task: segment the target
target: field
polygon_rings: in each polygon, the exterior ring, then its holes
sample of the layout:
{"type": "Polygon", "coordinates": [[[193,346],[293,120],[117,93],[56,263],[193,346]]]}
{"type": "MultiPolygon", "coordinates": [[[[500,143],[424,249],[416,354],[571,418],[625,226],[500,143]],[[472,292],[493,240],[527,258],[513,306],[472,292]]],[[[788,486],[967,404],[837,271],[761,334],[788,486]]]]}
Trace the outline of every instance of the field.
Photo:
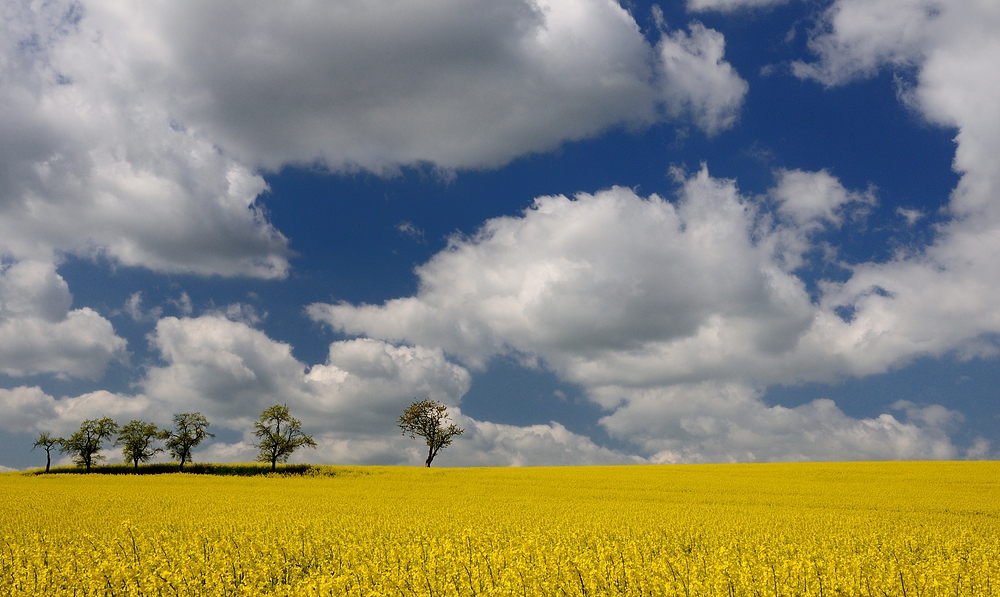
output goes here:
{"type": "Polygon", "coordinates": [[[319,475],[250,477],[173,474],[142,476],[0,474],[0,595],[403,595],[490,595],[873,596],[1000,595],[1000,462],[707,465],[514,469],[326,468],[319,475]]]}

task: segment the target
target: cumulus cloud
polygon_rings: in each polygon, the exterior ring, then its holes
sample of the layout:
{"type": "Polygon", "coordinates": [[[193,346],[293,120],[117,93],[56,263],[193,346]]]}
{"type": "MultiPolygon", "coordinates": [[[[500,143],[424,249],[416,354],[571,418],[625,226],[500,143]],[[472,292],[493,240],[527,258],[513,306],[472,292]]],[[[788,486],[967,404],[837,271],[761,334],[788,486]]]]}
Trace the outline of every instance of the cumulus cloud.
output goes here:
{"type": "MultiPolygon", "coordinates": [[[[647,125],[659,119],[658,106],[664,93],[672,112],[689,106],[699,124],[711,133],[732,123],[727,114],[738,107],[746,86],[722,59],[722,35],[696,24],[690,33],[666,34],[655,53],[630,14],[612,0],[451,0],[433,3],[410,0],[389,4],[354,2],[306,2],[279,8],[266,3],[182,2],[156,4],[93,0],[26,5],[9,10],[5,49],[9,129],[34,150],[11,166],[53,185],[79,185],[96,176],[95,189],[73,188],[152,208],[163,198],[186,207],[169,213],[194,225],[199,215],[244,241],[261,263],[280,274],[282,240],[257,217],[230,208],[251,205],[263,186],[246,168],[277,169],[290,162],[390,172],[397,164],[431,163],[444,168],[493,167],[526,153],[550,150],[564,141],[592,136],[609,127],[647,125]]],[[[117,257],[136,260],[158,258],[160,267],[178,267],[180,259],[136,238],[113,248],[117,257]]]]}
{"type": "Polygon", "coordinates": [[[712,135],[733,125],[736,121],[749,86],[724,59],[724,38],[722,34],[695,21],[689,28],[689,33],[678,31],[664,35],[656,48],[659,59],[658,65],[662,95],[667,111],[675,117],[689,115],[707,134],[712,135]]]}
{"type": "MultiPolygon", "coordinates": [[[[684,180],[676,204],[654,195],[644,200],[629,189],[617,188],[591,195],[540,197],[522,216],[490,219],[474,237],[454,237],[447,248],[416,270],[420,282],[417,296],[391,300],[382,305],[314,304],[307,309],[313,318],[348,333],[439,347],[473,367],[482,367],[496,354],[511,354],[538,358],[565,379],[590,387],[609,384],[657,384],[746,375],[771,382],[792,381],[801,376],[831,376],[845,364],[825,364],[831,349],[822,346],[834,335],[844,332],[842,320],[826,321],[788,264],[797,261],[788,226],[762,229],[756,205],[739,195],[733,181],[713,179],[705,169],[684,180]]],[[[837,185],[799,185],[810,198],[794,197],[804,205],[836,202],[837,185]]],[[[794,193],[788,178],[827,180],[825,173],[787,173],[777,195],[794,193]]],[[[804,223],[810,226],[825,224],[820,216],[804,223]]],[[[809,249],[802,240],[797,251],[809,249]]]]}
{"type": "MultiPolygon", "coordinates": [[[[645,458],[598,446],[588,437],[573,433],[557,422],[544,425],[519,426],[505,425],[473,420],[467,417],[459,417],[467,432],[462,437],[456,440],[454,454],[449,454],[448,462],[458,466],[532,466],[536,465],[557,466],[588,464],[633,464],[646,462],[645,458]]],[[[417,456],[426,457],[426,450],[417,449],[417,456]]]]}
{"type": "Polygon", "coordinates": [[[201,411],[223,425],[244,426],[264,409],[272,404],[286,402],[295,397],[301,386],[305,366],[293,357],[289,345],[273,341],[263,333],[241,322],[232,321],[218,315],[207,315],[197,318],[166,317],[158,321],[150,341],[167,365],[148,370],[143,385],[145,394],[160,403],[173,405],[178,412],[201,411]]]}
{"type": "MultiPolygon", "coordinates": [[[[989,356],[997,353],[996,334],[1000,333],[1000,307],[995,298],[1000,290],[997,266],[1000,260],[1000,208],[995,200],[1000,189],[1000,118],[993,101],[1000,89],[1000,75],[995,66],[1000,57],[1000,11],[990,3],[897,2],[838,0],[826,12],[809,45],[818,56],[817,62],[796,64],[796,74],[830,85],[842,85],[857,77],[871,76],[880,68],[897,68],[917,74],[904,100],[930,121],[957,128],[954,168],[962,176],[946,208],[952,219],[938,227],[936,240],[922,251],[906,253],[888,262],[855,265],[852,276],[846,283],[827,287],[823,302],[848,306],[883,355],[934,354],[956,351],[960,357],[989,356]]],[[[902,216],[915,219],[921,214],[903,211],[902,216]]]]}
{"type": "MultiPolygon", "coordinates": [[[[462,414],[459,408],[451,408],[452,419],[466,431],[447,449],[442,451],[433,462],[435,466],[534,466],[621,464],[646,463],[644,458],[599,446],[588,437],[573,433],[557,422],[541,425],[515,426],[475,420],[462,414]]],[[[290,462],[326,462],[342,464],[379,464],[423,466],[427,455],[427,448],[422,439],[405,437],[393,432],[363,434],[325,431],[316,434],[317,449],[293,454],[290,462]]],[[[258,451],[252,446],[253,438],[248,435],[240,441],[231,443],[216,442],[198,454],[198,458],[210,461],[245,461],[254,459],[258,451]]]]}
{"type": "Polygon", "coordinates": [[[135,418],[161,418],[165,413],[143,396],[129,396],[103,391],[94,392],[72,397],[57,399],[36,387],[21,386],[11,389],[0,389],[0,429],[13,433],[44,431],[64,436],[77,430],[83,420],[101,418],[106,416],[125,421],[135,418]]]}
{"type": "Polygon", "coordinates": [[[96,378],[102,375],[111,360],[124,358],[126,341],[116,335],[110,322],[89,308],[71,309],[72,297],[65,281],[50,263],[34,261],[0,262],[0,372],[14,377],[42,373],[88,378],[96,378]]]}
{"type": "Polygon", "coordinates": [[[903,421],[888,413],[872,418],[855,419],[846,415],[830,400],[821,399],[793,408],[766,405],[760,399],[760,393],[749,386],[736,383],[704,382],[646,389],[602,388],[599,392],[603,400],[622,400],[622,406],[600,421],[611,435],[634,443],[655,462],[817,461],[903,459],[954,459],[959,453],[947,435],[952,421],[962,415],[937,405],[920,408],[910,403],[898,403],[893,407],[906,413],[903,421]]]}
{"type": "MultiPolygon", "coordinates": [[[[814,78],[828,85],[841,84],[854,78],[873,75],[881,65],[913,66],[924,60],[938,37],[938,27],[944,14],[960,18],[956,13],[968,13],[970,7],[947,7],[946,3],[924,0],[883,1],[837,0],[825,12],[810,42],[810,48],[822,59],[817,65],[799,61],[793,66],[798,76],[814,78]]],[[[976,27],[969,33],[986,32],[980,27],[976,27]]]]}
{"type": "MultiPolygon", "coordinates": [[[[433,3],[410,0],[389,5],[346,1],[333,3],[307,2],[280,8],[263,3],[183,2],[151,6],[143,3],[87,4],[88,17],[106,36],[113,32],[125,56],[136,56],[133,71],[145,83],[165,90],[170,113],[204,133],[244,163],[274,169],[286,163],[322,163],[333,168],[356,167],[378,170],[427,161],[445,168],[498,166],[521,154],[553,149],[563,141],[591,136],[612,125],[642,125],[656,120],[657,95],[652,82],[654,57],[632,16],[611,0],[455,0],[433,3]]],[[[669,82],[671,96],[711,103],[704,95],[721,88],[709,89],[689,70],[729,68],[717,60],[722,37],[713,31],[710,42],[701,30],[688,44],[666,43],[679,49],[680,65],[669,82]]],[[[703,119],[699,124],[726,125],[703,119]]]]}
{"type": "Polygon", "coordinates": [[[0,390],[0,429],[13,433],[47,431],[57,434],[72,433],[84,419],[108,416],[120,421],[139,418],[168,426],[174,413],[198,410],[215,425],[245,432],[239,441],[209,443],[195,457],[213,461],[246,461],[256,458],[250,426],[263,409],[275,403],[287,403],[319,445],[318,450],[295,455],[295,460],[349,464],[421,464],[425,457],[423,443],[401,436],[394,421],[414,397],[429,398],[450,405],[453,418],[467,430],[440,461],[448,465],[487,465],[584,464],[636,462],[642,459],[604,448],[556,423],[521,427],[477,421],[462,414],[458,403],[471,384],[467,370],[447,361],[440,349],[392,345],[366,338],[332,343],[327,363],[307,367],[295,360],[287,346],[242,323],[209,314],[195,319],[163,318],[151,338],[166,364],[149,370],[140,394],[131,396],[101,391],[58,399],[33,386],[0,390]]]}
{"type": "MultiPolygon", "coordinates": [[[[452,419],[466,431],[454,440],[453,444],[434,459],[434,466],[508,466],[626,464],[645,463],[645,458],[598,446],[588,437],[573,433],[558,423],[520,427],[475,420],[463,415],[459,408],[451,408],[452,419]]],[[[343,464],[378,464],[423,466],[427,455],[427,448],[421,438],[412,439],[401,436],[396,429],[390,432],[362,434],[323,430],[315,436],[318,448],[294,454],[289,462],[325,462],[343,464]]],[[[246,461],[255,459],[257,451],[252,445],[253,439],[248,433],[244,439],[231,443],[216,442],[195,456],[200,459],[210,461],[246,461]]]]}
{"type": "Polygon", "coordinates": [[[95,7],[74,2],[6,3],[0,29],[0,213],[0,254],[54,263],[62,253],[107,257],[121,264],[145,266],[159,271],[282,277],[288,268],[286,240],[267,222],[255,199],[266,188],[262,178],[221,153],[214,142],[174,122],[156,89],[148,88],[136,77],[137,64],[127,64],[112,32],[95,29],[89,17],[95,7]]]}
{"type": "MultiPolygon", "coordinates": [[[[565,141],[593,136],[612,126],[647,126],[668,114],[693,120],[711,134],[732,124],[747,86],[722,58],[723,36],[696,23],[687,33],[665,34],[654,52],[630,14],[612,0],[451,0],[435,3],[306,2],[280,8],[267,3],[193,2],[161,3],[59,0],[5,5],[0,34],[0,257],[56,263],[67,253],[166,272],[282,278],[288,274],[289,242],[269,221],[258,199],[267,189],[259,168],[276,170],[288,164],[320,164],[335,170],[361,168],[388,174],[402,164],[430,164],[443,169],[495,167],[527,153],[551,150],[565,141]]],[[[134,318],[155,319],[160,313],[141,311],[141,295],[134,295],[125,309],[134,318]]]]}
{"type": "Polygon", "coordinates": [[[331,343],[327,362],[308,367],[293,357],[290,345],[275,341],[244,323],[213,315],[205,315],[197,318],[164,318],[159,321],[151,341],[167,365],[149,370],[143,383],[144,394],[158,402],[181,408],[201,410],[217,419],[220,424],[237,429],[244,428],[265,408],[276,403],[287,403],[297,411],[308,416],[313,425],[360,432],[385,431],[414,396],[427,397],[448,404],[456,404],[469,387],[470,377],[464,369],[447,361],[440,349],[391,345],[368,338],[331,343]]]}
{"type": "Polygon", "coordinates": [[[612,412],[602,423],[622,439],[636,440],[644,457],[670,453],[672,459],[760,459],[949,457],[958,453],[950,442],[943,416],[898,405],[906,415],[902,421],[891,414],[867,421],[848,417],[826,400],[794,409],[765,406],[760,400],[760,387],[883,373],[920,355],[939,355],[955,350],[984,355],[991,345],[980,341],[984,322],[970,321],[960,302],[979,302],[986,315],[996,313],[995,301],[984,303],[985,291],[941,283],[939,271],[933,285],[915,278],[908,289],[887,274],[899,266],[862,265],[848,283],[821,282],[819,300],[813,300],[794,271],[806,261],[816,231],[843,225],[848,210],[865,208],[875,200],[872,191],[848,191],[828,172],[779,171],[776,185],[763,199],[741,197],[732,181],[714,179],[705,169],[684,179],[675,202],[618,188],[590,195],[542,197],[520,216],[491,219],[474,236],[452,238],[448,247],[416,270],[420,285],[415,296],[390,300],[381,305],[313,304],[307,312],[341,332],[441,348],[471,367],[484,367],[495,355],[507,355],[551,369],[564,380],[582,385],[591,399],[612,412]],[[684,453],[673,440],[658,444],[655,438],[685,438],[694,447],[697,437],[674,429],[685,420],[704,423],[705,444],[684,453]],[[773,218],[762,211],[763,200],[777,205],[773,218]],[[906,313],[908,300],[924,311],[906,313]]]}
{"type": "Polygon", "coordinates": [[[809,172],[797,170],[779,170],[778,183],[771,191],[772,196],[778,204],[778,212],[792,220],[797,227],[802,227],[811,222],[820,223],[827,222],[838,225],[842,224],[844,207],[850,204],[861,205],[871,204],[875,202],[873,190],[862,193],[848,191],[838,180],[827,171],[809,172]]]}
{"type": "Polygon", "coordinates": [[[904,2],[840,0],[828,8],[809,45],[819,58],[817,62],[798,62],[794,71],[801,77],[815,79],[826,85],[839,85],[860,77],[871,76],[881,68],[916,69],[916,76],[904,99],[930,121],[957,129],[957,146],[954,168],[963,175],[949,206],[953,214],[961,218],[988,215],[995,221],[1000,215],[994,199],[1000,184],[1000,165],[995,158],[1000,150],[1000,116],[994,108],[993,100],[1000,91],[1000,77],[995,66],[1000,58],[1000,11],[990,2],[951,3],[910,0],[904,2]]]}
{"type": "MultiPolygon", "coordinates": [[[[819,60],[794,64],[796,75],[836,86],[888,67],[899,69],[905,82],[900,99],[931,122],[957,128],[955,169],[962,175],[946,209],[953,219],[937,227],[931,246],[903,251],[887,262],[851,264],[846,282],[820,281],[817,297],[810,299],[795,272],[808,258],[817,232],[841,225],[876,202],[874,190],[848,191],[828,172],[777,171],[777,183],[765,198],[775,208],[771,216],[763,216],[756,201],[740,196],[731,182],[712,179],[705,171],[686,179],[675,203],[618,189],[574,198],[544,197],[520,217],[491,219],[473,238],[454,238],[448,248],[417,270],[421,285],[416,295],[376,305],[312,305],[310,315],[345,332],[441,347],[472,367],[483,366],[493,354],[510,354],[539,363],[585,388],[588,396],[610,412],[601,421],[611,435],[635,444],[640,455],[659,461],[981,457],[991,449],[984,439],[962,450],[949,439],[962,415],[939,406],[898,402],[879,417],[856,420],[825,399],[794,408],[767,405],[759,399],[766,385],[881,373],[922,356],[989,357],[999,353],[1000,315],[1000,209],[995,199],[1000,188],[1000,118],[993,101],[1000,90],[1000,12],[990,4],[838,0],[827,10],[809,42],[819,60]]],[[[694,3],[703,7],[734,7],[735,3],[694,3]]],[[[921,214],[902,210],[901,215],[915,221],[921,214]]]]}

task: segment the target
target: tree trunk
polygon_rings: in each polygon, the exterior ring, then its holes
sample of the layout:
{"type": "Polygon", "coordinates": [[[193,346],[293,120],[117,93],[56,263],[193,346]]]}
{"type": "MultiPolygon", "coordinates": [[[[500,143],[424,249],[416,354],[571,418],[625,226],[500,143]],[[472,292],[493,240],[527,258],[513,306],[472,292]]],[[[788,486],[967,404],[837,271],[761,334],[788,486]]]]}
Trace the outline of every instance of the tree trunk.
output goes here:
{"type": "Polygon", "coordinates": [[[46,467],[45,472],[48,473],[50,472],[50,455],[47,449],[47,456],[46,467]]]}
{"type": "Polygon", "coordinates": [[[425,462],[425,467],[430,468],[431,467],[431,463],[434,457],[433,448],[429,448],[428,456],[425,462]]]}

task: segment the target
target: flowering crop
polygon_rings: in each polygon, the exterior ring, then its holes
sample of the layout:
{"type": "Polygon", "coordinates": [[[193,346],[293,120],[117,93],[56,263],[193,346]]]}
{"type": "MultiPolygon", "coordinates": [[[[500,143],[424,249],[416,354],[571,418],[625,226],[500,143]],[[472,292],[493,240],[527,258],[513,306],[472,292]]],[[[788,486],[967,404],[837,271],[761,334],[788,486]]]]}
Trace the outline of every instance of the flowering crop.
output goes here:
{"type": "Polygon", "coordinates": [[[888,463],[710,465],[507,469],[323,468],[317,475],[297,477],[221,477],[185,474],[146,476],[49,475],[0,474],[0,595],[248,595],[419,595],[424,596],[487,595],[876,596],[1000,595],[1000,462],[894,462],[888,463]]]}

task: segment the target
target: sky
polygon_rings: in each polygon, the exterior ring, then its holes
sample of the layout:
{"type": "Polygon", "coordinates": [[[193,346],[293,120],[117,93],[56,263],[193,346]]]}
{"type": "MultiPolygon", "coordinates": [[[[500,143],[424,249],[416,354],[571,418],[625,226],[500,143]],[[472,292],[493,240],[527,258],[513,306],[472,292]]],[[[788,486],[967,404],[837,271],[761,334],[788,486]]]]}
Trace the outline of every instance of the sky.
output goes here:
{"type": "Polygon", "coordinates": [[[41,466],[45,454],[30,449],[40,431],[66,436],[88,418],[141,419],[167,427],[176,413],[202,412],[216,435],[194,453],[198,461],[253,461],[252,423],[266,407],[284,402],[319,446],[291,456],[294,463],[422,465],[424,445],[400,434],[395,420],[415,398],[443,402],[465,433],[435,459],[435,466],[478,466],[997,458],[1000,443],[1000,128],[1000,5],[992,0],[694,0],[653,3],[628,0],[307,0],[290,4],[223,0],[0,0],[0,470],[41,466]]]}

